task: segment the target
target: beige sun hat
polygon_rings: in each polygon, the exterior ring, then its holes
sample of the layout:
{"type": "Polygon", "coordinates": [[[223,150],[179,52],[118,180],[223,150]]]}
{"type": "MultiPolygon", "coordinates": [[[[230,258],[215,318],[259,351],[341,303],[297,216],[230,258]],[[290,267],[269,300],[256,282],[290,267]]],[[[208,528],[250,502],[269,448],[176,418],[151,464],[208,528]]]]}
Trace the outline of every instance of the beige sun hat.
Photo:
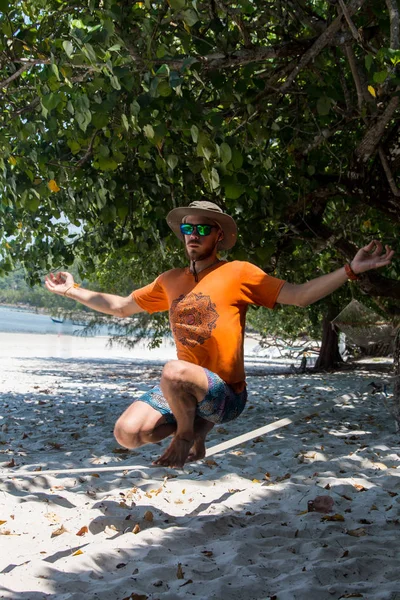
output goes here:
{"type": "Polygon", "coordinates": [[[218,248],[227,250],[231,248],[235,245],[237,238],[237,227],[233,218],[229,215],[223,212],[219,206],[209,201],[198,200],[191,202],[188,206],[176,208],[169,212],[166,219],[169,226],[179,239],[183,241],[184,237],[180,230],[180,225],[185,217],[191,215],[205,217],[214,221],[219,224],[224,234],[224,239],[219,243],[218,248]]]}

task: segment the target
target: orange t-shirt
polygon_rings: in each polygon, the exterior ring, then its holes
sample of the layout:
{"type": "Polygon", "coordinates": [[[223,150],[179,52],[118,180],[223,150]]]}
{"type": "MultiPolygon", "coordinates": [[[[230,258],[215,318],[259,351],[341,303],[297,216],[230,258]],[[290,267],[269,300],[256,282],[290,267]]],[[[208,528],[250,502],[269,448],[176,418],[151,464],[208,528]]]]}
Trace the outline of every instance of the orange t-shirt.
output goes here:
{"type": "Polygon", "coordinates": [[[204,367],[217,374],[237,392],[245,388],[244,358],[244,336],[246,312],[249,304],[253,304],[273,308],[280,291],[285,282],[269,275],[253,264],[241,261],[226,262],[222,261],[198,274],[198,283],[188,268],[173,269],[162,274],[152,283],[133,292],[133,297],[139,306],[149,313],[169,310],[170,323],[177,349],[178,358],[204,367]]]}

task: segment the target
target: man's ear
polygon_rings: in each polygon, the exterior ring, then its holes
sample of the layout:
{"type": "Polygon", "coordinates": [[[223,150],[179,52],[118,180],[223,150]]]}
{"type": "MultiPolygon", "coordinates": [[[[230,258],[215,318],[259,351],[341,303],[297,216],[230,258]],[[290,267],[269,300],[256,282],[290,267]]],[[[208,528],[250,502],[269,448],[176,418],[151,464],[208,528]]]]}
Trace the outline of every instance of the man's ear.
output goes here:
{"type": "Polygon", "coordinates": [[[219,232],[218,238],[218,242],[221,242],[224,238],[224,233],[221,229],[219,232]]]}

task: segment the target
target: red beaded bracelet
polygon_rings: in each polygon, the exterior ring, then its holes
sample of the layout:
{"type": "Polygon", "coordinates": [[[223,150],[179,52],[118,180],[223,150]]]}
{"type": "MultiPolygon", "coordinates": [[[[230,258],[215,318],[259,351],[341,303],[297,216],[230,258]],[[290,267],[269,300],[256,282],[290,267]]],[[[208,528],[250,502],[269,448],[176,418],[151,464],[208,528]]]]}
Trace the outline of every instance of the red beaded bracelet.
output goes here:
{"type": "Polygon", "coordinates": [[[348,279],[354,281],[359,280],[360,278],[352,269],[350,264],[348,263],[347,262],[344,266],[345,271],[348,279]]]}

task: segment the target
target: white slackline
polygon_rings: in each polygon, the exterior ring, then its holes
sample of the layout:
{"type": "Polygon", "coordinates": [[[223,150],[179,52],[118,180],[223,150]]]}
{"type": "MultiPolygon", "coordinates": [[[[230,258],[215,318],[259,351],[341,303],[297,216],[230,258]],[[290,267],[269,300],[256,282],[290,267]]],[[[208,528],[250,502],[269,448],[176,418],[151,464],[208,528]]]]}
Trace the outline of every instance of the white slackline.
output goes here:
{"type": "MultiPolygon", "coordinates": [[[[221,443],[210,448],[206,452],[206,457],[212,456],[275,430],[291,424],[309,416],[317,415],[323,411],[328,410],[341,403],[358,398],[357,394],[346,394],[331,400],[297,413],[291,418],[284,418],[221,443]]],[[[112,472],[126,471],[128,472],[134,470],[138,471],[152,468],[161,467],[158,465],[150,466],[136,465],[124,465],[120,466],[77,468],[54,470],[32,471],[9,471],[6,473],[0,473],[0,480],[9,478],[30,477],[38,477],[50,475],[68,474],[112,472]]]]}

